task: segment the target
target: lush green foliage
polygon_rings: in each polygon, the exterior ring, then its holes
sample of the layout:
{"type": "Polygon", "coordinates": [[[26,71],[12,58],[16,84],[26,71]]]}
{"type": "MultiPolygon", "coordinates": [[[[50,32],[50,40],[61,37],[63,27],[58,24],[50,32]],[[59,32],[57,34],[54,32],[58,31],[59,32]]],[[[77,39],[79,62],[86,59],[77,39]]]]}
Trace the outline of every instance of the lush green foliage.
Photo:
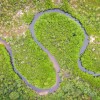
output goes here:
{"type": "MultiPolygon", "coordinates": [[[[80,77],[85,77],[91,84],[96,86],[98,87],[100,86],[99,81],[100,83],[100,79],[98,78],[94,78],[90,75],[86,74],[79,69],[77,63],[77,61],[80,49],[82,45],[82,43],[84,39],[83,36],[84,38],[83,32],[80,26],[76,24],[77,23],[73,21],[69,18],[68,18],[64,15],[57,13],[46,13],[40,17],[37,21],[35,25],[35,29],[36,35],[39,41],[54,55],[59,62],[61,68],[66,67],[64,68],[69,68],[76,74],[82,76],[80,77]]],[[[89,70],[93,70],[93,68],[96,72],[100,72],[97,70],[99,70],[98,65],[99,67],[99,61],[98,64],[97,69],[88,65],[91,65],[92,64],[88,62],[92,59],[87,58],[87,63],[83,64],[89,70]]]]}
{"type": "Polygon", "coordinates": [[[5,46],[0,45],[0,100],[12,100],[19,99],[24,100],[22,99],[27,100],[25,99],[30,97],[28,96],[32,96],[34,98],[35,95],[34,95],[33,91],[32,91],[28,88],[27,87],[24,83],[17,75],[18,74],[14,74],[16,73],[14,72],[10,62],[10,58],[5,48],[3,47],[5,46]]]}
{"type": "Polygon", "coordinates": [[[22,82],[22,81],[14,72],[10,63],[10,59],[8,54],[4,47],[5,46],[0,45],[0,69],[2,72],[0,74],[0,100],[24,100],[22,99],[27,100],[35,99],[42,100],[49,100],[53,99],[54,100],[58,99],[59,100],[68,98],[72,100],[75,99],[81,100],[82,99],[89,100],[87,99],[92,98],[94,100],[98,100],[100,99],[99,96],[99,91],[95,89],[92,89],[91,86],[82,80],[78,77],[74,77],[70,72],[70,76],[69,78],[64,75],[67,74],[71,71],[65,68],[62,70],[61,71],[61,76],[62,82],[59,88],[56,93],[52,94],[47,95],[49,96],[44,96],[42,97],[37,95],[22,82]]]}
{"type": "Polygon", "coordinates": [[[91,43],[91,38],[88,39],[90,39],[90,43],[87,49],[84,54],[83,53],[81,60],[82,58],[82,63],[85,68],[90,69],[90,70],[95,72],[100,73],[100,51],[99,47],[100,43],[99,37],[100,39],[100,23],[97,22],[100,22],[100,16],[99,18],[100,14],[99,16],[100,9],[99,8],[100,2],[97,0],[93,1],[95,0],[89,1],[90,0],[75,2],[75,3],[71,0],[70,3],[72,6],[73,4],[73,3],[78,7],[74,7],[75,12],[76,12],[82,16],[77,18],[83,23],[83,24],[87,32],[90,37],[92,36],[95,40],[92,42],[91,43]]]}
{"type": "MultiPolygon", "coordinates": [[[[43,56],[45,55],[46,56],[46,60],[49,61],[47,57],[39,48],[33,41],[29,35],[29,31],[24,35],[22,35],[24,31],[17,31],[19,26],[30,24],[32,20],[32,16],[41,11],[47,10],[48,9],[59,8],[69,13],[76,18],[82,23],[86,30],[89,36],[91,36],[96,37],[94,42],[89,44],[89,45],[86,51],[83,55],[82,60],[83,65],[90,70],[96,71],[100,72],[100,62],[100,51],[99,47],[100,39],[100,17],[99,13],[100,11],[99,4],[100,6],[100,1],[98,0],[45,0],[18,0],[20,1],[14,0],[1,0],[0,3],[1,3],[0,8],[0,37],[1,37],[6,40],[10,43],[13,50],[13,52],[15,60],[16,67],[19,68],[19,66],[25,65],[29,60],[29,63],[28,70],[30,66],[34,64],[33,60],[35,60],[33,56],[34,52],[33,53],[33,48],[35,48],[39,49],[38,53],[42,52],[43,56]],[[24,54],[28,56],[28,59],[24,60],[24,65],[23,62],[24,54]],[[27,50],[28,48],[28,54],[24,51],[22,51],[26,49],[27,50]],[[24,14],[20,15],[19,14],[20,10],[24,14]],[[96,49],[92,51],[91,49],[96,49]],[[90,55],[92,59],[90,59],[90,55]],[[20,37],[17,36],[18,34],[20,37]],[[12,29],[15,28],[15,30],[12,29]],[[21,33],[22,37],[20,35],[21,33]],[[20,59],[17,58],[19,57],[20,59]]],[[[73,58],[71,52],[74,53],[73,42],[70,43],[72,43],[72,46],[67,44],[69,47],[66,46],[66,49],[62,48],[63,46],[64,41],[60,42],[59,41],[62,39],[58,40],[59,35],[57,35],[56,41],[58,41],[57,46],[55,43],[57,42],[53,41],[53,42],[56,49],[58,47],[62,49],[61,54],[64,51],[63,55],[61,55],[61,60],[59,60],[60,58],[57,58],[59,56],[58,52],[54,49],[50,50],[53,54],[57,52],[55,56],[59,63],[61,67],[61,72],[60,74],[62,82],[59,88],[54,94],[50,94],[46,96],[40,96],[35,93],[24,84],[24,83],[14,72],[11,65],[9,56],[4,47],[0,45],[0,100],[15,100],[13,99],[22,100],[36,100],[34,99],[43,100],[66,100],[66,98],[69,100],[90,100],[88,99],[96,100],[100,100],[100,90],[99,88],[100,78],[93,78],[93,77],[82,72],[78,69],[77,63],[74,65],[75,61],[78,56],[74,54],[75,59],[73,58]],[[71,58],[68,54],[66,58],[64,54],[66,52],[71,54],[71,58]],[[85,82],[86,80],[93,82],[92,86],[87,82],[85,82]],[[72,74],[73,70],[74,71],[79,74],[78,75],[72,74]],[[94,86],[92,89],[93,84],[98,86],[97,90],[94,86]],[[66,77],[66,74],[70,75],[68,76],[70,77],[66,77]],[[60,46],[58,43],[62,44],[60,46]],[[73,60],[73,62],[70,61],[73,60]]],[[[45,38],[48,38],[50,35],[52,39],[56,38],[51,36],[53,33],[49,31],[51,34],[47,35],[43,34],[45,38]]],[[[70,33],[71,37],[71,41],[74,41],[75,37],[77,41],[77,36],[73,36],[70,33]]],[[[23,69],[18,69],[27,77],[26,73],[23,72],[23,69]]],[[[81,33],[81,36],[79,36],[79,41],[83,38],[81,33]]],[[[78,46],[75,53],[79,54],[78,53],[77,49],[79,50],[78,46]]],[[[50,43],[51,39],[50,38],[49,41],[45,41],[50,43]]],[[[41,84],[37,84],[40,86],[45,86],[41,84]]],[[[69,34],[67,35],[66,33],[66,39],[69,35],[69,34]]],[[[63,40],[64,38],[61,34],[61,38],[63,37],[63,40]]],[[[51,48],[48,45],[47,48],[51,48]]],[[[52,85],[55,80],[55,78],[52,83],[52,85]]],[[[59,29],[58,31],[61,33],[59,29]]],[[[83,42],[82,40],[80,44],[83,42]]],[[[36,57],[35,55],[36,59],[39,59],[36,57]]],[[[36,63],[37,65],[40,63],[36,63]]],[[[39,77],[43,77],[41,76],[39,75],[39,77]]],[[[42,44],[46,45],[45,43],[42,44]]],[[[49,64],[51,63],[50,61],[49,64]]],[[[37,74],[40,72],[36,73],[37,74]]]]}
{"type": "Polygon", "coordinates": [[[32,85],[42,88],[48,88],[54,85],[56,81],[55,72],[55,70],[54,70],[52,62],[50,61],[47,54],[40,49],[40,48],[34,41],[31,37],[29,31],[27,31],[27,36],[24,38],[21,37],[21,39],[15,39],[13,42],[12,40],[13,44],[12,46],[15,64],[16,67],[23,76],[25,76],[25,77],[32,85]],[[15,45],[17,46],[14,46],[15,45]]]}
{"type": "Polygon", "coordinates": [[[81,59],[82,60],[82,64],[89,70],[94,71],[96,73],[100,73],[100,55],[99,57],[100,54],[99,50],[100,52],[100,46],[99,44],[97,48],[97,45],[89,45],[86,52],[84,53],[81,59]],[[96,50],[95,51],[95,49],[96,49],[96,50]],[[94,52],[95,52],[95,53],[94,54],[94,52]]]}

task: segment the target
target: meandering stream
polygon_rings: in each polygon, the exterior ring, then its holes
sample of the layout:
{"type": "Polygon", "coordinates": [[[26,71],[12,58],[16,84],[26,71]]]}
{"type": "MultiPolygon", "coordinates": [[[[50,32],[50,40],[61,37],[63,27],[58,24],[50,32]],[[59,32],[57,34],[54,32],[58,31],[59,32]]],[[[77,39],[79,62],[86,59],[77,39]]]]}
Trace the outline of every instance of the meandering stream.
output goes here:
{"type": "Polygon", "coordinates": [[[37,39],[35,35],[34,27],[35,23],[39,17],[45,13],[56,12],[61,13],[66,15],[66,17],[68,17],[75,21],[77,24],[81,26],[81,28],[84,32],[84,34],[85,38],[83,42],[83,46],[81,47],[79,55],[80,55],[80,56],[77,62],[78,64],[78,68],[79,66],[80,71],[87,72],[85,73],[92,74],[94,76],[100,76],[100,73],[96,73],[92,71],[88,70],[82,66],[82,64],[80,58],[82,54],[83,54],[87,47],[89,43],[88,36],[84,28],[80,22],[69,14],[64,12],[65,11],[62,11],[58,9],[55,9],[51,10],[47,10],[43,12],[41,12],[35,15],[35,16],[32,22],[29,27],[31,34],[33,39],[37,44],[48,56],[52,62],[55,70],[56,72],[56,81],[55,83],[51,88],[47,89],[42,89],[34,86],[30,84],[27,80],[16,68],[14,64],[14,60],[13,56],[12,51],[9,44],[6,44],[8,43],[0,38],[0,42],[4,45],[9,54],[11,61],[11,62],[13,69],[15,72],[26,84],[28,86],[32,89],[36,91],[38,94],[43,95],[50,93],[52,93],[57,90],[60,84],[60,75],[59,77],[60,68],[58,63],[53,55],[40,43],[37,39]]]}

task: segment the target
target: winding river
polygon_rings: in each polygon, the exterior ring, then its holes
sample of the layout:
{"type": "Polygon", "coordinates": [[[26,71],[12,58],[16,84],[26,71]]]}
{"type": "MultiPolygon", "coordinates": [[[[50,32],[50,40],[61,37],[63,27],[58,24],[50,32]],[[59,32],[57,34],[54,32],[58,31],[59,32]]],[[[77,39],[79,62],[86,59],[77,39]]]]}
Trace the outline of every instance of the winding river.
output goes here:
{"type": "Polygon", "coordinates": [[[56,12],[66,15],[66,17],[68,17],[75,21],[77,24],[81,26],[81,28],[84,32],[84,34],[85,38],[83,42],[83,46],[81,47],[79,55],[80,55],[80,56],[77,62],[78,64],[79,69],[82,71],[92,75],[96,77],[96,76],[100,76],[100,73],[96,73],[92,71],[88,70],[82,66],[82,64],[80,58],[82,54],[83,54],[87,47],[89,43],[88,36],[84,28],[80,22],[69,14],[64,12],[65,11],[61,11],[60,9],[55,9],[51,10],[47,10],[43,12],[41,12],[35,15],[35,16],[32,22],[29,27],[31,34],[33,39],[37,44],[48,56],[52,62],[55,70],[56,72],[56,81],[55,83],[51,88],[47,89],[42,89],[34,86],[30,84],[27,80],[16,68],[14,64],[14,60],[11,48],[9,44],[6,44],[8,43],[0,38],[0,43],[2,43],[5,47],[9,54],[12,66],[15,73],[25,82],[27,86],[31,88],[31,89],[36,91],[38,94],[42,95],[46,95],[46,94],[55,92],[58,88],[60,84],[61,81],[60,80],[59,71],[60,73],[60,68],[58,63],[53,55],[40,43],[37,39],[35,35],[34,27],[35,23],[40,16],[45,13],[56,12]]]}

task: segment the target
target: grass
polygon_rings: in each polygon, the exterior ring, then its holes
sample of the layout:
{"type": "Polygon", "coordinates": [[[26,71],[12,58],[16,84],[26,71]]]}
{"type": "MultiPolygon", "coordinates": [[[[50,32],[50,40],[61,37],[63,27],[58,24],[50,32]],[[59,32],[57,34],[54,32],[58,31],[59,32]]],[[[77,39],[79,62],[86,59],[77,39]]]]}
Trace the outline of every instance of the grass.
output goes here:
{"type": "MultiPolygon", "coordinates": [[[[77,13],[78,14],[82,16],[78,18],[83,24],[87,32],[87,33],[89,36],[90,37],[92,36],[96,39],[91,43],[89,43],[89,45],[87,49],[84,54],[83,53],[81,60],[82,58],[82,63],[84,67],[98,73],[100,73],[100,65],[99,67],[100,63],[99,64],[100,60],[100,56],[99,58],[100,54],[99,44],[100,40],[99,42],[100,34],[99,36],[100,32],[100,23],[97,23],[100,21],[99,14],[99,9],[100,11],[99,6],[100,2],[97,0],[93,1],[95,0],[89,1],[91,0],[84,1],[74,2],[71,0],[70,3],[71,6],[75,5],[74,4],[78,7],[74,8],[75,13],[76,11],[77,13]]],[[[91,37],[90,39],[89,37],[90,40],[91,42],[91,37]]]]}
{"type": "MultiPolygon", "coordinates": [[[[99,58],[100,52],[99,54],[100,49],[96,47],[98,46],[96,45],[89,45],[86,52],[84,54],[81,59],[82,60],[82,64],[88,69],[95,72],[96,73],[100,73],[100,65],[99,67],[100,63],[99,58]],[[94,51],[94,49],[95,49],[95,50],[94,51]],[[95,52],[95,53],[94,54],[94,52],[95,52]]],[[[99,44],[98,47],[100,47],[99,44]]]]}
{"type": "MultiPolygon", "coordinates": [[[[74,77],[70,72],[70,78],[62,77],[60,77],[64,79],[63,80],[59,88],[56,92],[57,93],[51,94],[50,94],[47,96],[42,96],[42,97],[37,95],[22,82],[22,80],[16,75],[12,69],[12,67],[10,63],[10,59],[8,54],[4,47],[5,46],[0,45],[0,70],[2,70],[2,73],[0,73],[0,100],[21,100],[36,99],[34,98],[41,100],[45,100],[43,99],[49,100],[51,99],[56,100],[56,98],[60,99],[58,100],[68,98],[72,99],[76,99],[78,98],[80,100],[86,98],[84,99],[88,100],[88,98],[92,98],[94,100],[96,99],[99,100],[99,92],[98,90],[93,88],[93,90],[90,85],[85,82],[79,79],[81,78],[77,77],[74,77]]],[[[63,68],[66,73],[69,71],[69,72],[71,71],[65,68],[63,68]]],[[[61,71],[61,76],[63,75],[63,71],[61,71]]]]}
{"type": "MultiPolygon", "coordinates": [[[[83,55],[82,60],[83,66],[89,69],[94,71],[99,72],[99,65],[100,60],[99,45],[100,39],[99,41],[100,35],[99,36],[100,30],[99,26],[100,28],[99,20],[100,22],[99,13],[99,0],[80,0],[76,1],[72,0],[62,0],[59,4],[54,0],[55,2],[50,1],[52,0],[26,0],[21,0],[18,2],[15,0],[9,0],[11,1],[5,0],[6,1],[1,0],[1,4],[0,9],[1,9],[0,16],[1,14],[0,25],[0,37],[4,39],[8,42],[9,42],[12,48],[15,60],[16,67],[27,77],[26,73],[18,67],[20,66],[25,67],[23,65],[27,66],[26,62],[30,61],[29,63],[28,70],[30,67],[32,63],[33,66],[33,61],[34,59],[32,54],[34,54],[33,49],[34,48],[38,48],[36,49],[40,48],[35,44],[30,35],[29,30],[25,34],[25,30],[20,32],[18,27],[22,26],[23,25],[28,25],[32,22],[31,21],[35,14],[41,11],[47,10],[48,9],[59,8],[69,13],[76,18],[82,23],[86,30],[90,38],[91,35],[95,37],[97,37],[93,43],[89,43],[89,45],[86,51],[83,55]],[[20,16],[16,16],[21,9],[23,13],[24,14],[20,16]],[[28,61],[24,59],[24,65],[23,62],[24,54],[28,56],[28,61]],[[27,54],[24,50],[24,49],[28,50],[28,55],[27,54]],[[96,51],[92,51],[93,47],[96,51]],[[74,5],[78,6],[76,7],[76,9],[74,5]],[[23,34],[24,31],[24,36],[23,34]],[[22,35],[17,35],[20,34],[22,35]]],[[[72,34],[69,35],[72,37],[69,37],[71,42],[70,43],[68,39],[67,43],[70,48],[69,49],[66,45],[66,49],[63,45],[64,41],[64,39],[63,35],[59,35],[63,37],[63,41],[61,41],[62,39],[55,33],[55,34],[51,35],[52,31],[48,30],[51,34],[43,34],[45,38],[43,39],[45,40],[42,39],[38,36],[39,39],[44,41],[49,38],[49,41],[45,41],[47,42],[51,45],[53,43],[52,47],[54,46],[55,49],[51,49],[48,45],[47,48],[54,54],[55,54],[57,60],[58,60],[61,67],[61,72],[60,74],[62,82],[59,88],[54,94],[50,94],[46,96],[42,96],[42,97],[38,95],[26,86],[22,80],[15,74],[10,63],[10,59],[8,54],[5,49],[4,46],[0,45],[0,100],[12,100],[16,99],[21,100],[31,100],[35,99],[42,100],[56,100],[56,99],[60,100],[64,100],[67,98],[70,100],[76,99],[77,100],[88,100],[90,99],[95,100],[99,100],[100,98],[100,88],[99,84],[100,82],[100,78],[95,78],[80,71],[77,66],[76,58],[78,57],[77,53],[78,53],[77,49],[79,49],[79,46],[74,48],[73,44],[77,44],[78,43],[73,43],[74,39],[77,40],[78,36],[72,36],[72,34]],[[65,53],[68,54],[68,51],[71,56],[65,56],[65,53]],[[74,59],[72,53],[76,52],[76,57],[74,53],[74,59]],[[69,77],[66,77],[65,74],[69,74],[69,77]],[[60,56],[59,51],[63,54],[61,55],[60,56]],[[98,88],[94,87],[97,84],[98,88]],[[57,46],[59,50],[56,51],[57,46]],[[49,43],[51,40],[52,42],[51,44],[49,43]],[[76,74],[75,75],[75,71],[77,70],[76,74]],[[91,87],[91,84],[88,83],[93,83],[91,87]],[[57,37],[52,36],[55,35],[56,34],[56,36],[57,37]],[[55,44],[56,42],[57,40],[57,45],[55,44]],[[77,51],[72,51],[75,50],[77,51]]],[[[46,56],[46,60],[49,61],[48,57],[45,54],[39,49],[38,53],[39,53],[42,52],[43,56],[45,55],[46,56]]],[[[51,84],[48,85],[38,84],[40,87],[50,86],[51,84]]],[[[83,42],[82,39],[82,33],[78,41],[82,40],[80,44],[83,42]]],[[[29,78],[27,79],[31,82],[34,81],[29,78]]],[[[43,42],[45,46],[48,44],[43,42]]],[[[60,30],[58,30],[60,33],[58,34],[61,34],[60,30]]],[[[68,35],[66,34],[66,37],[70,36],[68,35]]],[[[52,85],[55,80],[55,78],[52,83],[52,85]]],[[[47,65],[48,63],[50,64],[52,62],[48,62],[47,65]]],[[[27,27],[26,30],[28,30],[29,29],[27,27]]],[[[40,56],[37,54],[38,58],[40,56]]],[[[78,26],[75,23],[76,27],[78,26]]],[[[66,21],[66,18],[64,17],[66,21]]],[[[62,14],[61,17],[63,16],[62,14]]],[[[35,58],[38,59],[37,57],[35,58]]],[[[35,78],[37,77],[36,75],[35,78]]],[[[35,84],[38,82],[34,83],[35,84]]]]}
{"type": "Polygon", "coordinates": [[[18,70],[29,82],[30,83],[35,86],[41,88],[49,88],[54,85],[56,81],[55,70],[54,70],[52,62],[50,61],[47,54],[41,50],[31,37],[29,31],[27,31],[27,36],[24,38],[20,38],[19,40],[15,39],[13,42],[12,49],[13,49],[13,53],[15,61],[15,65],[18,70]],[[15,45],[17,46],[14,46],[15,45]]]}
{"type": "MultiPolygon", "coordinates": [[[[40,17],[37,21],[35,25],[35,29],[36,35],[39,41],[55,56],[59,63],[61,68],[65,67],[66,68],[70,68],[74,73],[74,74],[78,75],[83,78],[84,78],[89,81],[92,85],[98,87],[100,86],[99,83],[100,79],[98,78],[94,78],[90,75],[87,74],[83,72],[78,68],[77,61],[80,49],[82,47],[82,43],[84,39],[83,31],[82,31],[80,26],[76,24],[77,23],[64,15],[57,13],[46,13],[40,17]]],[[[98,66],[94,67],[92,67],[92,63],[96,64],[91,60],[93,58],[85,58],[86,63],[84,64],[83,62],[83,64],[88,70],[92,70],[99,73],[99,61],[96,62],[98,66]],[[91,63],[89,62],[91,61],[91,63]]],[[[87,55],[83,55],[86,57],[87,57],[87,55]]],[[[92,56],[93,57],[96,55],[92,56]]]]}
{"type": "Polygon", "coordinates": [[[13,70],[10,62],[10,58],[6,50],[3,45],[0,45],[0,71],[1,69],[0,76],[0,100],[12,100],[12,99],[14,100],[19,98],[20,99],[26,99],[27,96],[30,95],[34,97],[36,95],[34,95],[32,90],[31,92],[29,88],[27,88],[27,87],[24,83],[17,75],[13,70]],[[16,94],[14,97],[13,94],[16,94]],[[25,95],[22,95],[23,94],[25,95]]]}

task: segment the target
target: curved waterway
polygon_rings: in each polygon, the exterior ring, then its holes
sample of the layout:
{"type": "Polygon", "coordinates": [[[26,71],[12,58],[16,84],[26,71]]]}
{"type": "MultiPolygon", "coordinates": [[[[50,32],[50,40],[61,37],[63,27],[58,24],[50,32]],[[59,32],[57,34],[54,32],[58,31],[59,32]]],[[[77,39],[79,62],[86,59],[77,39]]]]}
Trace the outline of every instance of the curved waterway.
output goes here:
{"type": "Polygon", "coordinates": [[[56,81],[55,83],[51,88],[47,89],[42,89],[34,86],[30,84],[27,80],[16,68],[14,64],[14,59],[13,57],[11,48],[9,44],[6,44],[8,43],[0,38],[0,42],[4,45],[9,54],[11,61],[11,62],[13,69],[15,72],[26,84],[28,86],[33,90],[35,90],[38,94],[43,95],[50,93],[51,93],[55,92],[58,88],[60,84],[61,81],[60,80],[59,74],[60,70],[59,64],[58,63],[53,55],[40,43],[37,39],[35,35],[35,33],[34,29],[35,23],[39,17],[45,13],[57,12],[63,14],[67,16],[65,17],[68,17],[75,21],[78,25],[80,25],[82,30],[83,30],[85,38],[83,42],[83,45],[80,50],[78,62],[77,60],[78,64],[78,66],[80,70],[87,73],[92,75],[96,77],[96,76],[100,76],[100,73],[96,73],[92,71],[88,70],[82,66],[82,64],[80,58],[82,54],[83,54],[87,47],[89,43],[88,36],[84,28],[80,22],[69,14],[70,13],[65,13],[65,12],[58,9],[55,9],[51,10],[47,10],[39,13],[35,15],[34,20],[33,18],[32,22],[29,27],[31,34],[33,39],[37,44],[48,56],[52,62],[55,70],[56,72],[56,81]]]}

